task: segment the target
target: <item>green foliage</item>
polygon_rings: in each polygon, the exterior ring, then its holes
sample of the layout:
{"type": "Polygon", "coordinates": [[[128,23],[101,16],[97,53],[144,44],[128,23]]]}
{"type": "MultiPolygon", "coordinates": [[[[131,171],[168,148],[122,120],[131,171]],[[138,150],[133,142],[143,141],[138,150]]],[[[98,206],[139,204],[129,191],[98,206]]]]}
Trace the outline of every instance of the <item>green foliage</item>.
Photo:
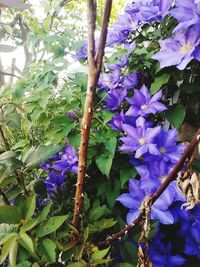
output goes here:
{"type": "Polygon", "coordinates": [[[185,109],[183,105],[180,104],[178,105],[173,106],[167,110],[166,115],[166,116],[169,121],[175,128],[179,129],[183,122],[185,117],[185,109]]]}

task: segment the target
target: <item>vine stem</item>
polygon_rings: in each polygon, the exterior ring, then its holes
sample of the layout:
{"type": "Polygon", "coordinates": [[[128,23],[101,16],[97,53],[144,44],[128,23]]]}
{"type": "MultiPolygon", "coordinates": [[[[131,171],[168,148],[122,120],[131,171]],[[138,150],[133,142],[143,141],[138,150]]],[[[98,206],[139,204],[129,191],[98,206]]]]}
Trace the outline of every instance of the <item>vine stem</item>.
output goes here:
{"type": "MultiPolygon", "coordinates": [[[[150,196],[151,202],[151,206],[156,201],[165,190],[172,181],[176,178],[178,173],[182,168],[186,160],[193,152],[197,144],[199,143],[200,139],[200,127],[194,136],[191,142],[185,149],[182,156],[169,174],[163,183],[157,190],[155,193],[150,196]]],[[[126,226],[119,231],[113,234],[106,239],[106,240],[99,243],[96,245],[100,248],[109,246],[111,243],[119,238],[129,231],[134,227],[140,223],[143,218],[144,214],[143,210],[134,221],[130,224],[126,226]]]]}
{"type": "Polygon", "coordinates": [[[96,0],[87,0],[87,6],[88,14],[87,18],[88,22],[88,68],[89,66],[88,74],[88,78],[86,98],[85,103],[83,116],[81,124],[81,138],[79,150],[79,155],[78,174],[76,186],[75,201],[74,213],[73,218],[73,226],[77,229],[79,225],[79,221],[82,209],[83,202],[84,196],[84,186],[86,170],[87,162],[87,153],[90,134],[91,123],[93,116],[94,102],[96,90],[102,65],[107,35],[107,31],[109,22],[112,5],[112,0],[105,0],[103,17],[100,36],[99,41],[99,45],[96,53],[95,50],[95,39],[96,17],[96,9],[97,7],[96,0]]]}

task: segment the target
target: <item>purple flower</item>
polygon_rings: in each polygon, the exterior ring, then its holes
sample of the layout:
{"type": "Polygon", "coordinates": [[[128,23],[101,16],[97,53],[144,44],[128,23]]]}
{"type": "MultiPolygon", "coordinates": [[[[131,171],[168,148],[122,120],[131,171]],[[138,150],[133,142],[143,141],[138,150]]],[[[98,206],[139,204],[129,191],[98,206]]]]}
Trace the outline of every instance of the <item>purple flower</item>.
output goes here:
{"type": "Polygon", "coordinates": [[[155,141],[160,152],[160,158],[167,162],[176,163],[180,158],[181,154],[182,154],[185,147],[183,144],[177,144],[178,137],[178,133],[176,129],[171,129],[166,132],[162,129],[161,130],[160,134],[156,137],[155,141]]]}
{"type": "Polygon", "coordinates": [[[75,59],[80,61],[81,60],[86,60],[87,56],[87,43],[84,43],[81,48],[76,51],[75,59]]]}
{"type": "Polygon", "coordinates": [[[135,127],[135,124],[136,118],[129,118],[124,115],[123,110],[118,114],[115,114],[112,118],[107,124],[112,127],[113,130],[118,131],[122,131],[122,126],[123,124],[127,124],[131,125],[135,127]]]}
{"type": "Polygon", "coordinates": [[[55,161],[52,166],[52,168],[56,170],[61,172],[62,176],[63,175],[68,171],[72,171],[73,173],[77,173],[78,165],[78,159],[76,150],[73,148],[68,144],[64,149],[60,160],[55,161]]]}
{"type": "Polygon", "coordinates": [[[174,8],[170,11],[171,15],[175,18],[180,22],[176,28],[173,30],[175,31],[188,29],[191,26],[200,23],[200,8],[199,4],[200,2],[199,0],[193,1],[195,0],[183,0],[185,1],[179,0],[177,0],[175,1],[176,7],[174,8]]]}
{"type": "Polygon", "coordinates": [[[138,74],[139,73],[135,72],[128,75],[125,75],[123,81],[123,86],[128,90],[133,89],[138,83],[138,74]]]}
{"type": "Polygon", "coordinates": [[[44,182],[46,186],[47,191],[57,191],[58,187],[59,189],[62,184],[63,184],[65,180],[65,176],[61,174],[57,174],[53,171],[48,174],[48,179],[42,179],[44,182]]]}
{"type": "Polygon", "coordinates": [[[108,94],[108,96],[109,97],[105,98],[106,105],[106,109],[108,109],[112,111],[114,111],[118,109],[119,108],[127,93],[127,92],[126,88],[120,88],[116,89],[112,89],[108,94]]]}
{"type": "Polygon", "coordinates": [[[160,126],[152,128],[146,128],[145,118],[139,117],[136,121],[136,128],[133,127],[127,124],[123,124],[122,127],[127,136],[119,139],[123,142],[123,144],[120,148],[120,150],[129,151],[127,152],[132,152],[136,151],[135,157],[138,158],[142,156],[144,154],[148,152],[151,154],[156,155],[160,154],[160,153],[154,141],[155,138],[160,132],[161,127],[160,126]]]}
{"type": "MultiPolygon", "coordinates": [[[[125,193],[119,196],[117,199],[121,204],[130,209],[127,215],[127,216],[126,220],[128,224],[132,223],[138,216],[140,212],[140,207],[146,195],[140,186],[140,181],[132,179],[130,179],[129,182],[129,193],[125,193]]],[[[151,211],[151,219],[155,219],[160,221],[161,223],[166,224],[173,224],[174,220],[171,212],[168,210],[170,205],[173,203],[175,195],[175,191],[165,191],[153,205],[151,211]]]]}
{"type": "Polygon", "coordinates": [[[128,30],[120,32],[112,30],[109,30],[108,33],[107,38],[107,42],[106,46],[108,47],[112,47],[119,44],[125,43],[129,35],[129,31],[128,30]]]}
{"type": "Polygon", "coordinates": [[[162,91],[157,92],[152,98],[151,95],[149,91],[145,85],[143,85],[140,90],[135,89],[134,91],[134,95],[132,99],[128,98],[127,99],[128,102],[131,106],[125,115],[127,116],[131,116],[135,117],[140,116],[146,117],[149,114],[154,114],[158,112],[162,112],[162,111],[166,110],[166,108],[163,104],[159,102],[161,100],[162,96],[162,91]]]}
{"type": "Polygon", "coordinates": [[[186,260],[180,255],[179,254],[173,255],[172,254],[171,247],[171,243],[168,243],[166,246],[163,238],[163,236],[159,233],[154,239],[150,241],[149,245],[149,252],[151,260],[153,264],[153,267],[169,267],[182,266],[186,260]]]}
{"type": "Polygon", "coordinates": [[[136,15],[139,21],[142,22],[146,22],[159,21],[163,19],[167,14],[171,6],[171,0],[140,0],[140,1],[136,3],[128,4],[125,9],[125,12],[132,15],[136,15]]]}
{"type": "Polygon", "coordinates": [[[148,1],[144,0],[142,1],[143,5],[139,7],[140,20],[146,22],[150,22],[163,20],[163,19],[167,14],[171,6],[171,0],[154,0],[148,1]]]}
{"type": "Polygon", "coordinates": [[[128,32],[135,31],[138,27],[138,20],[137,16],[131,15],[126,13],[124,14],[117,15],[117,20],[112,26],[114,30],[118,32],[122,32],[126,31],[128,32]]]}
{"type": "Polygon", "coordinates": [[[120,66],[116,65],[115,65],[113,70],[112,73],[106,74],[108,73],[101,73],[100,76],[99,80],[98,85],[99,90],[109,90],[117,87],[120,81],[120,66]]]}
{"type": "Polygon", "coordinates": [[[200,35],[199,26],[193,26],[193,27],[189,29],[186,33],[180,32],[176,33],[174,38],[172,39],[161,40],[160,42],[161,50],[152,57],[153,58],[159,61],[160,61],[160,67],[162,68],[164,67],[176,65],[178,69],[183,70],[191,60],[195,58],[200,61],[200,51],[196,49],[199,44],[200,40],[200,35]]]}

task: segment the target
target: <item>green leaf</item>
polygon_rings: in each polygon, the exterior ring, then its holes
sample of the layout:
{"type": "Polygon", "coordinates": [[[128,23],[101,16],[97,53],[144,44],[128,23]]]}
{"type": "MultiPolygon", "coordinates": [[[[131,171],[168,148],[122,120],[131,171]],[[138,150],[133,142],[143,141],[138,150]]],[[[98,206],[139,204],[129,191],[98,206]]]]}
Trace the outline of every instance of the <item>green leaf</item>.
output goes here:
{"type": "Polygon", "coordinates": [[[25,154],[24,162],[27,168],[33,167],[38,165],[42,162],[46,160],[53,155],[58,152],[64,147],[60,145],[41,145],[36,148],[32,148],[28,151],[26,155],[25,154]]]}
{"type": "Polygon", "coordinates": [[[25,249],[31,253],[34,253],[34,248],[32,239],[25,233],[21,233],[23,234],[20,234],[19,242],[21,246],[25,248],[25,249]]]}
{"type": "Polygon", "coordinates": [[[155,222],[151,223],[151,228],[148,236],[148,240],[151,240],[154,236],[156,232],[158,224],[158,221],[153,221],[155,222]]]}
{"type": "Polygon", "coordinates": [[[189,94],[198,93],[200,92],[200,88],[199,84],[193,84],[195,83],[189,84],[187,84],[183,83],[180,87],[180,89],[181,93],[185,94],[189,94]]]}
{"type": "Polygon", "coordinates": [[[38,237],[42,237],[56,231],[66,220],[68,216],[56,216],[52,217],[48,220],[40,224],[38,228],[37,229],[36,233],[38,237]]]}
{"type": "Polygon", "coordinates": [[[10,249],[9,253],[9,257],[10,267],[16,267],[17,258],[18,248],[18,242],[16,241],[12,243],[10,249]]]}
{"type": "Polygon", "coordinates": [[[121,242],[120,250],[120,254],[123,260],[127,262],[134,263],[132,264],[137,264],[137,249],[135,245],[132,242],[126,241],[122,243],[121,242]]]}
{"type": "Polygon", "coordinates": [[[9,253],[11,247],[14,242],[16,241],[17,237],[18,236],[14,236],[12,237],[4,243],[4,244],[1,250],[0,263],[1,264],[5,261],[9,253]]]}
{"type": "Polygon", "coordinates": [[[74,263],[68,264],[67,267],[85,267],[88,265],[86,263],[76,262],[74,263]]]}
{"type": "Polygon", "coordinates": [[[151,86],[150,90],[152,94],[154,94],[160,89],[162,85],[166,84],[169,80],[170,76],[169,74],[163,74],[163,75],[156,78],[155,79],[151,86]]]}
{"type": "Polygon", "coordinates": [[[24,204],[23,202],[22,210],[23,216],[25,220],[27,220],[31,219],[31,218],[35,211],[36,204],[36,200],[35,195],[32,195],[32,196],[25,200],[24,204]]]}
{"type": "MultiPolygon", "coordinates": [[[[26,261],[22,262],[16,265],[16,267],[29,267],[33,266],[30,262],[26,261]]],[[[39,265],[38,264],[38,266],[39,266],[39,265]]]]}
{"type": "Polygon", "coordinates": [[[48,215],[48,214],[50,211],[52,204],[52,202],[49,203],[42,209],[37,217],[39,221],[40,222],[44,221],[48,215]]]}
{"type": "Polygon", "coordinates": [[[110,219],[102,219],[93,223],[94,224],[89,224],[89,232],[90,234],[99,233],[106,229],[108,229],[115,225],[118,222],[116,221],[112,218],[110,219]]]}
{"type": "Polygon", "coordinates": [[[7,151],[3,153],[0,155],[0,161],[9,160],[7,159],[15,158],[16,157],[16,153],[13,151],[7,151]]]}
{"type": "Polygon", "coordinates": [[[0,240],[0,246],[1,246],[9,240],[10,238],[18,236],[18,234],[16,233],[10,233],[5,236],[4,237],[4,238],[0,240]]]}
{"type": "Polygon", "coordinates": [[[19,208],[15,206],[3,205],[1,206],[0,207],[0,223],[16,224],[20,222],[21,216],[21,212],[19,208]]]}
{"type": "Polygon", "coordinates": [[[21,129],[21,117],[16,111],[15,113],[11,113],[6,115],[5,120],[6,125],[11,128],[19,130],[21,129]]]}
{"type": "Polygon", "coordinates": [[[110,172],[112,165],[115,152],[117,142],[116,138],[112,138],[105,143],[106,151],[102,154],[97,155],[95,161],[96,159],[96,163],[101,172],[108,177],[109,177],[110,172]]]}
{"type": "Polygon", "coordinates": [[[99,250],[97,251],[93,254],[92,254],[91,258],[94,260],[100,260],[104,258],[108,253],[110,249],[110,247],[107,248],[102,250],[99,250]]]}
{"type": "Polygon", "coordinates": [[[1,240],[10,233],[17,233],[18,230],[17,227],[16,227],[13,225],[6,224],[2,223],[4,224],[0,224],[0,240],[1,240]]]}
{"type": "Polygon", "coordinates": [[[166,116],[168,120],[175,128],[179,129],[183,122],[185,117],[185,109],[183,105],[179,104],[177,105],[175,105],[169,108],[166,112],[166,116]]]}
{"type": "Polygon", "coordinates": [[[15,150],[23,148],[29,144],[28,140],[24,140],[26,139],[22,140],[21,140],[15,144],[12,148],[12,150],[15,150]]]}
{"type": "Polygon", "coordinates": [[[123,188],[124,184],[131,178],[135,178],[135,177],[137,173],[135,169],[129,164],[125,164],[121,166],[120,169],[120,176],[121,188],[123,188]]]}
{"type": "Polygon", "coordinates": [[[56,245],[52,240],[48,239],[44,239],[40,245],[39,249],[41,253],[41,257],[42,256],[44,255],[48,263],[52,263],[56,262],[56,245]]]}
{"type": "Polygon", "coordinates": [[[39,219],[35,218],[31,219],[23,224],[23,225],[20,229],[20,233],[26,232],[30,230],[36,226],[39,222],[39,219]]]}

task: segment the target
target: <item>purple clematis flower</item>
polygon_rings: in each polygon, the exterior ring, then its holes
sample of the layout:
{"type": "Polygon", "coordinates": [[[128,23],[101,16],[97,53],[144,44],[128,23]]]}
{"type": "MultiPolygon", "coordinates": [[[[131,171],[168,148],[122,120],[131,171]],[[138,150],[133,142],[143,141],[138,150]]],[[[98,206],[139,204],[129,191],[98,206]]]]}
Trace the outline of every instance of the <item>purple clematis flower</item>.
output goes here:
{"type": "Polygon", "coordinates": [[[200,31],[199,26],[193,26],[193,27],[189,29],[186,33],[180,32],[176,33],[174,38],[172,39],[161,40],[160,42],[161,50],[152,57],[152,58],[157,60],[160,61],[160,67],[162,68],[170,66],[176,65],[178,69],[183,70],[192,59],[195,59],[200,60],[200,52],[198,48],[196,47],[199,45],[200,41],[200,31]]]}
{"type": "MultiPolygon", "coordinates": [[[[132,179],[130,179],[129,182],[129,193],[125,193],[119,196],[116,200],[120,202],[121,204],[130,209],[127,215],[127,216],[126,220],[128,224],[132,223],[138,216],[140,213],[140,207],[146,195],[140,186],[140,181],[132,179]]],[[[175,195],[175,191],[165,191],[153,205],[151,211],[151,219],[159,220],[161,223],[166,224],[173,224],[174,220],[172,214],[169,210],[169,206],[173,203],[175,195]]]]}
{"type": "Polygon", "coordinates": [[[78,169],[78,159],[76,150],[68,144],[64,149],[60,160],[55,161],[52,166],[52,168],[58,171],[60,171],[63,176],[67,171],[72,171],[73,173],[77,173],[78,169]]]}
{"type": "Polygon", "coordinates": [[[192,25],[199,24],[200,24],[200,4],[199,6],[200,1],[198,0],[177,0],[175,1],[176,7],[174,8],[170,11],[171,15],[175,18],[180,22],[176,28],[175,27],[174,31],[182,30],[185,30],[192,26],[192,25]]]}
{"type": "Polygon", "coordinates": [[[111,67],[114,67],[112,73],[106,74],[108,73],[101,73],[100,76],[98,84],[99,91],[104,90],[110,91],[109,90],[117,87],[118,86],[121,79],[120,78],[120,66],[116,65],[111,67]]]}
{"type": "Polygon", "coordinates": [[[141,22],[150,22],[163,20],[163,19],[167,14],[171,6],[171,0],[141,0],[136,3],[128,4],[125,9],[125,12],[132,15],[136,15],[140,23],[141,22]]]}
{"type": "Polygon", "coordinates": [[[164,18],[167,14],[171,6],[171,0],[153,0],[151,1],[145,0],[142,1],[143,4],[139,9],[140,20],[146,22],[160,21],[164,19],[164,18]]]}
{"type": "Polygon", "coordinates": [[[155,141],[157,145],[160,152],[160,158],[162,159],[166,162],[176,163],[180,158],[181,154],[182,154],[185,147],[185,145],[181,144],[177,144],[178,136],[178,131],[175,129],[171,129],[166,132],[162,129],[161,130],[160,135],[156,137],[155,141]]]}
{"type": "Polygon", "coordinates": [[[182,215],[181,222],[182,226],[181,227],[179,234],[185,237],[186,237],[185,242],[185,253],[188,255],[194,255],[198,257],[200,260],[200,204],[198,204],[189,212],[188,213],[188,217],[183,218],[183,216],[182,215]]]}
{"type": "Polygon", "coordinates": [[[154,114],[158,112],[162,112],[162,111],[166,110],[166,108],[163,104],[159,102],[161,100],[162,96],[162,91],[157,92],[152,98],[151,95],[148,89],[145,85],[143,85],[140,90],[135,89],[134,91],[134,95],[132,99],[131,98],[127,98],[128,103],[131,105],[131,106],[125,115],[128,116],[132,116],[134,117],[141,116],[145,117],[150,114],[154,114]]]}
{"type": "Polygon", "coordinates": [[[128,90],[133,89],[138,83],[138,74],[139,73],[135,72],[128,75],[125,75],[123,81],[123,86],[128,90]]]}
{"type": "Polygon", "coordinates": [[[155,137],[160,133],[161,128],[160,126],[152,128],[147,128],[146,126],[145,119],[141,117],[139,117],[136,121],[136,128],[133,127],[127,124],[123,124],[122,127],[127,136],[119,139],[123,142],[123,144],[120,148],[120,150],[129,151],[127,152],[132,152],[136,151],[135,157],[138,158],[142,156],[144,154],[148,152],[151,154],[156,155],[160,154],[160,153],[154,141],[155,137]]]}
{"type": "Polygon", "coordinates": [[[42,179],[44,182],[46,186],[47,191],[57,191],[58,188],[63,184],[65,180],[65,176],[61,174],[57,174],[53,171],[48,174],[48,179],[42,179]]]}
{"type": "Polygon", "coordinates": [[[161,236],[163,235],[159,233],[154,239],[150,241],[149,245],[149,252],[151,260],[153,264],[153,267],[169,267],[182,266],[185,262],[186,261],[180,254],[172,255],[171,248],[171,243],[168,243],[166,246],[164,240],[161,240],[166,236],[161,236]]]}
{"type": "Polygon", "coordinates": [[[135,127],[136,118],[129,118],[124,115],[123,110],[118,114],[115,114],[112,118],[107,124],[112,127],[113,130],[118,131],[122,131],[122,125],[124,124],[128,124],[134,127],[135,127]]]}
{"type": "Polygon", "coordinates": [[[127,92],[126,88],[120,88],[116,89],[112,89],[108,94],[108,96],[109,97],[105,98],[106,105],[106,109],[108,109],[112,111],[114,111],[118,109],[119,108],[127,93],[127,92]]]}
{"type": "Polygon", "coordinates": [[[137,16],[131,15],[126,13],[124,14],[117,15],[117,22],[115,22],[112,26],[115,31],[119,32],[128,31],[130,33],[131,31],[135,31],[138,27],[138,20],[137,16]]]}
{"type": "Polygon", "coordinates": [[[107,37],[107,41],[106,46],[108,47],[112,47],[116,45],[125,43],[129,35],[129,31],[128,30],[120,32],[112,30],[109,30],[108,33],[107,37]]]}

